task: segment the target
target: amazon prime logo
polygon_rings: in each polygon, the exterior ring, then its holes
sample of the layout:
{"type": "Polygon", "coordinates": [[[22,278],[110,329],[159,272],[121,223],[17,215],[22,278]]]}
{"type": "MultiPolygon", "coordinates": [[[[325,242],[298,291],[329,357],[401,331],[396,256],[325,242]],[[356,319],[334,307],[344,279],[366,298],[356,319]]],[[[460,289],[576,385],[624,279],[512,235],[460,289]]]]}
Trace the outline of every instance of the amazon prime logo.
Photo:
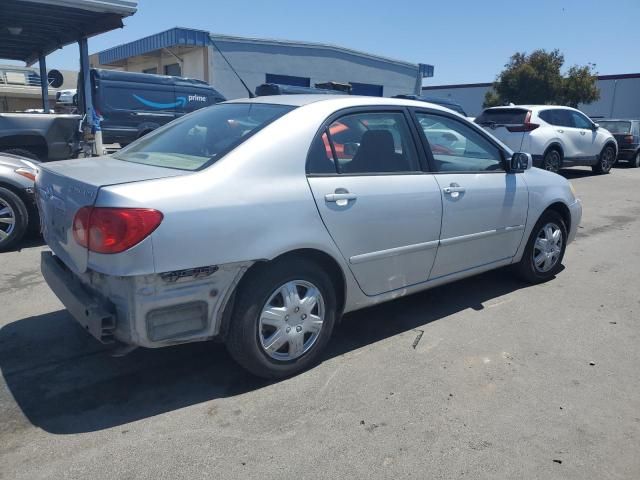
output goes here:
{"type": "Polygon", "coordinates": [[[189,95],[188,100],[190,102],[194,101],[199,102],[206,102],[207,100],[207,98],[205,96],[201,95],[189,95]]]}

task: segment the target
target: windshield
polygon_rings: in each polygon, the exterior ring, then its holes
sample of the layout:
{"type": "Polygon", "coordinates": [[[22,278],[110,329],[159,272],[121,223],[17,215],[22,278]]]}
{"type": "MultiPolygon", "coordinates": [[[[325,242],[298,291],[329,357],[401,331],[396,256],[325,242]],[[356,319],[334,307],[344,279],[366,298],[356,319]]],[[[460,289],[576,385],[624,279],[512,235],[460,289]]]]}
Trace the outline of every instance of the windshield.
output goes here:
{"type": "Polygon", "coordinates": [[[247,103],[233,103],[229,104],[220,104],[199,110],[170,123],[137,141],[113,155],[115,159],[155,166],[187,170],[197,170],[210,165],[247,139],[251,135],[294,108],[293,106],[247,103]]]}
{"type": "Polygon", "coordinates": [[[627,134],[631,132],[631,122],[627,121],[598,121],[599,126],[607,130],[613,134],[627,134]]]}

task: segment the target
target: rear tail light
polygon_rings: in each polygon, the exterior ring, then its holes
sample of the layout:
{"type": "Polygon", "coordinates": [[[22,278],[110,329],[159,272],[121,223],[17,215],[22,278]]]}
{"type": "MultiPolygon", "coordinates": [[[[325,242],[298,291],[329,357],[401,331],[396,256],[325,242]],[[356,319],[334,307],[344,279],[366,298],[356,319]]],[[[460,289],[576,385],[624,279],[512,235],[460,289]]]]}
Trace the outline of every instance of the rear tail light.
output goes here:
{"type": "Polygon", "coordinates": [[[634,136],[632,135],[625,135],[623,138],[623,143],[631,144],[634,143],[634,136]]]}
{"type": "Polygon", "coordinates": [[[529,132],[534,130],[538,128],[540,124],[532,123],[530,121],[532,116],[531,111],[528,111],[526,115],[524,123],[522,125],[510,126],[507,127],[507,130],[511,132],[529,132]]]}
{"type": "Polygon", "coordinates": [[[126,250],[139,243],[151,234],[160,224],[163,218],[162,213],[154,209],[93,207],[89,206],[80,208],[73,219],[73,233],[75,242],[93,252],[108,254],[118,253],[126,250]]]}

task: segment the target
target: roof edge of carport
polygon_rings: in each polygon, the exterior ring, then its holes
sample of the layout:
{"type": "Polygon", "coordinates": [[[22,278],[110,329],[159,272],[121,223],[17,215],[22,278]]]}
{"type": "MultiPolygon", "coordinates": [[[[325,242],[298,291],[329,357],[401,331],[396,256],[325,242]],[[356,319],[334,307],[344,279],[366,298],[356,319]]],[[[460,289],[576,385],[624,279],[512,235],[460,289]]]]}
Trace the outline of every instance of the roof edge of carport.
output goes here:
{"type": "Polygon", "coordinates": [[[103,13],[112,13],[124,17],[133,15],[137,10],[137,0],[51,0],[21,0],[26,2],[53,5],[84,10],[93,11],[103,13]]]}

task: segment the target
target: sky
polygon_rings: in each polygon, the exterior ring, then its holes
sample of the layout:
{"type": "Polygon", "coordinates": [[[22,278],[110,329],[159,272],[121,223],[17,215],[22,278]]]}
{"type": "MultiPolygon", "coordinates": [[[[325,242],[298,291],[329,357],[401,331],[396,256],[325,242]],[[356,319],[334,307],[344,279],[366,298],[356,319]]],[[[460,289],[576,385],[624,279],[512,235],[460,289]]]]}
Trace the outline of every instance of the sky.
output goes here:
{"type": "MultiPolygon", "coordinates": [[[[340,2],[274,0],[270,1],[188,0],[139,0],[137,14],[124,20],[125,27],[90,39],[89,52],[93,53],[177,26],[205,30],[221,34],[329,43],[415,63],[427,63],[435,66],[435,77],[425,80],[425,85],[485,82],[493,81],[511,55],[517,51],[529,52],[537,48],[558,49],[565,55],[565,67],[576,64],[596,63],[596,72],[602,75],[640,72],[640,57],[637,53],[640,46],[640,0],[618,0],[611,2],[588,0],[535,0],[531,1],[447,0],[432,1],[404,0],[344,0],[340,2]]],[[[72,45],[50,55],[47,60],[49,68],[78,69],[77,45],[72,45]]]]}

